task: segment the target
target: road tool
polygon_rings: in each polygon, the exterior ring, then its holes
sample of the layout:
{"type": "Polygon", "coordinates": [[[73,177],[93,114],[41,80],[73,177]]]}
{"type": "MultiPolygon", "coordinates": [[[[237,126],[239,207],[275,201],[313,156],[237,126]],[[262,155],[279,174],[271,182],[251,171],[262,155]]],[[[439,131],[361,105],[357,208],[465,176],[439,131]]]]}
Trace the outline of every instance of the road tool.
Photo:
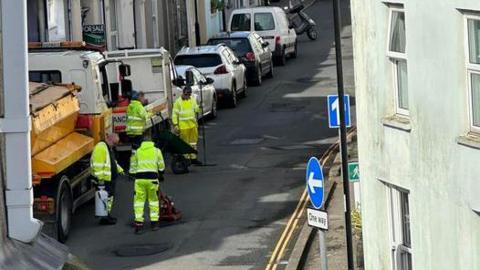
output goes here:
{"type": "Polygon", "coordinates": [[[313,41],[317,39],[318,35],[315,22],[308,14],[304,12],[304,7],[303,3],[295,4],[293,7],[290,1],[290,9],[287,8],[290,15],[289,20],[297,35],[300,35],[306,33],[309,39],[313,41]]]}

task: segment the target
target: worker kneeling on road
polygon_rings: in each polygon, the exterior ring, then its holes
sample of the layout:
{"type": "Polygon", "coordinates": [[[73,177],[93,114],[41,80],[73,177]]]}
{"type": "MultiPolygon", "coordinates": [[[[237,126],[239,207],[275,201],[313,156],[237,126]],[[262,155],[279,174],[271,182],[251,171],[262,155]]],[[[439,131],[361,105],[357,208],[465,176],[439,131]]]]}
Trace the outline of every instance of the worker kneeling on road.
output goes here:
{"type": "MultiPolygon", "coordinates": [[[[192,148],[197,149],[198,135],[198,130],[197,115],[200,111],[200,109],[196,102],[195,98],[192,98],[192,89],[187,85],[183,90],[181,97],[176,100],[173,106],[173,114],[172,119],[174,127],[175,132],[178,133],[181,139],[192,146],[192,148]]],[[[203,164],[197,159],[196,154],[185,154],[185,158],[190,159],[192,164],[199,165],[203,164]]]]}
{"type": "Polygon", "coordinates": [[[131,100],[127,108],[127,112],[126,133],[132,145],[132,149],[134,150],[138,148],[143,140],[143,134],[145,129],[146,121],[152,116],[151,113],[147,112],[143,104],[145,100],[144,93],[134,91],[132,94],[131,100]]]}
{"type": "Polygon", "coordinates": [[[142,231],[144,222],[144,206],[146,201],[149,201],[150,217],[152,230],[158,230],[158,225],[160,208],[158,195],[159,185],[159,181],[163,181],[163,174],[165,167],[163,156],[161,150],[155,147],[154,143],[151,141],[144,141],[141,145],[135,152],[132,157],[130,167],[135,178],[134,191],[135,189],[134,202],[135,228],[135,233],[139,233],[142,231]]]}
{"type": "Polygon", "coordinates": [[[106,136],[106,140],[98,142],[94,148],[90,160],[91,172],[98,186],[104,186],[105,190],[108,194],[107,207],[108,216],[101,218],[100,223],[102,225],[111,225],[116,224],[117,219],[111,216],[111,212],[113,204],[116,181],[120,173],[123,173],[123,169],[117,164],[113,147],[119,143],[119,137],[115,132],[106,136]]]}

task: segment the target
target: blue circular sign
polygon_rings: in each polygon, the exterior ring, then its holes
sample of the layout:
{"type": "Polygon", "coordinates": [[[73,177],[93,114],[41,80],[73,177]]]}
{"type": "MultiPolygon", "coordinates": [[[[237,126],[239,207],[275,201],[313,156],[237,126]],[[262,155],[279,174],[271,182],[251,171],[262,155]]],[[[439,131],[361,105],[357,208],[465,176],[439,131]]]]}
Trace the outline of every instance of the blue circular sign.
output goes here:
{"type": "Polygon", "coordinates": [[[310,200],[314,208],[319,209],[321,208],[324,202],[324,183],[323,172],[319,162],[317,158],[311,157],[307,164],[306,175],[306,188],[307,188],[310,200]]]}

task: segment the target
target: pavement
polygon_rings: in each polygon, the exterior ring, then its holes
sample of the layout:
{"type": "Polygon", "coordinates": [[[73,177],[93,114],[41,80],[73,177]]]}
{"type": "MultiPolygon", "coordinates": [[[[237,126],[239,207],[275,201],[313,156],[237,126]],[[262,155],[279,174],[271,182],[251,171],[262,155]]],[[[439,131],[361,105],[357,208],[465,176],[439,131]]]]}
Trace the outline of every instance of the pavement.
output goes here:
{"type": "MultiPolygon", "coordinates": [[[[173,197],[176,204],[184,216],[181,222],[163,227],[158,231],[135,235],[131,226],[132,219],[133,183],[123,179],[118,183],[113,212],[120,221],[114,226],[98,226],[95,218],[93,202],[81,207],[74,216],[71,234],[67,242],[71,252],[93,269],[264,269],[272,254],[273,250],[305,187],[305,166],[309,156],[320,156],[338,138],[337,131],[328,128],[327,120],[326,95],[336,94],[336,75],[331,1],[318,0],[306,10],[316,20],[319,33],[319,39],[313,42],[304,35],[299,38],[297,59],[290,59],[285,67],[274,67],[274,79],[264,80],[262,87],[249,87],[247,98],[240,101],[238,108],[220,110],[218,118],[205,124],[207,148],[200,147],[200,153],[207,153],[207,163],[217,164],[209,167],[192,167],[190,174],[174,175],[168,170],[161,188],[173,197]],[[139,256],[118,256],[125,249],[139,256]]],[[[344,70],[346,91],[353,94],[353,67],[350,47],[344,44],[344,70]]],[[[303,226],[299,226],[288,245],[277,269],[285,269],[303,226]]],[[[344,22],[344,39],[349,40],[349,19],[344,22]]]]}

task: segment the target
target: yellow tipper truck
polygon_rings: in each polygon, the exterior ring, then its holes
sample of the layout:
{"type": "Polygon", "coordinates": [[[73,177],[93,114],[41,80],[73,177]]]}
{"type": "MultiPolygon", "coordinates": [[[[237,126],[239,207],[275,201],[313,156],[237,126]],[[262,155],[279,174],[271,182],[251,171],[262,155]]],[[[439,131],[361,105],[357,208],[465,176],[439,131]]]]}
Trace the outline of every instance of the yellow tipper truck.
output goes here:
{"type": "MultiPolygon", "coordinates": [[[[77,97],[80,87],[74,84],[58,84],[52,85],[40,83],[29,82],[30,98],[30,109],[32,126],[31,137],[31,148],[34,194],[34,215],[45,222],[45,230],[64,243],[69,233],[72,213],[83,203],[93,198],[95,190],[90,182],[89,156],[93,149],[95,141],[92,134],[100,134],[104,136],[103,132],[92,130],[77,131],[76,127],[80,108],[79,101],[77,97]]],[[[101,124],[91,126],[100,130],[101,124]]]]}

